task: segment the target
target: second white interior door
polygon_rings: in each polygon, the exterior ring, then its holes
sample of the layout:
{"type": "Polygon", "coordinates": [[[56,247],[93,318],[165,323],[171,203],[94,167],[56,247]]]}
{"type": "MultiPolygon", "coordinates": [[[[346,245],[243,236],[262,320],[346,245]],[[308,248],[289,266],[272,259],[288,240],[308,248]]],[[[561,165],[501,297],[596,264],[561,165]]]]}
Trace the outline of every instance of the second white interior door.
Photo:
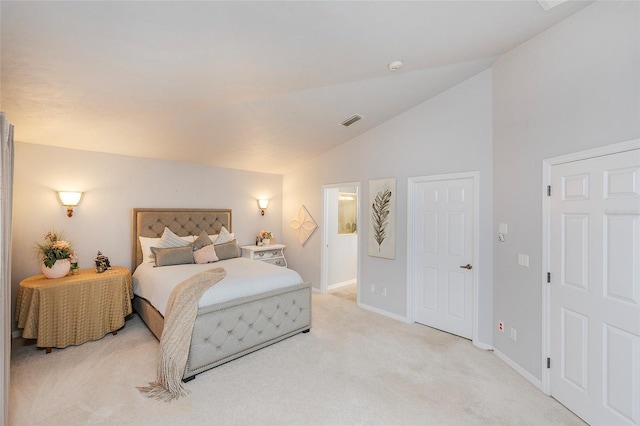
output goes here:
{"type": "Polygon", "coordinates": [[[413,221],[415,229],[414,260],[414,318],[417,322],[470,339],[473,337],[473,266],[474,182],[472,178],[417,182],[413,188],[413,221]]]}

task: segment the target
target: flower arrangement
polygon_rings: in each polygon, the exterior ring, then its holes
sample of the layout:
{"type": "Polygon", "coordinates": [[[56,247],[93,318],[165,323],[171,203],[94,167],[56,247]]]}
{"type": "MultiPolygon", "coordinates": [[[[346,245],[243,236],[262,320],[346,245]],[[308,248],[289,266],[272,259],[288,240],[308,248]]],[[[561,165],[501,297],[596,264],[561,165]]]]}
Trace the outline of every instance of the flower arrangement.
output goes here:
{"type": "Polygon", "coordinates": [[[69,259],[74,252],[70,243],[64,240],[62,234],[55,231],[49,231],[44,235],[45,243],[43,244],[37,244],[37,251],[44,265],[48,268],[52,268],[56,261],[62,259],[69,259]]]}
{"type": "Polygon", "coordinates": [[[265,230],[261,230],[258,236],[260,240],[265,239],[271,239],[272,237],[272,233],[269,231],[265,230]]]}

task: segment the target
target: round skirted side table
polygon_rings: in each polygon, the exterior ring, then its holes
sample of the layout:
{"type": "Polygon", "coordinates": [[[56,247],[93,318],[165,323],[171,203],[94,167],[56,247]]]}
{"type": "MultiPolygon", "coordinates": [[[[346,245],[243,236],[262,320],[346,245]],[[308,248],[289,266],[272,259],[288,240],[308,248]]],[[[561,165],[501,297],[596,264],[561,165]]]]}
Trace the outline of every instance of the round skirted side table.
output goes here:
{"type": "Polygon", "coordinates": [[[128,268],[116,266],[102,273],[97,273],[95,269],[82,269],[76,274],[54,279],[48,279],[43,275],[36,275],[25,279],[20,283],[17,296],[15,317],[19,328],[23,329],[22,337],[28,339],[36,339],[36,346],[46,348],[46,353],[50,353],[52,348],[62,348],[72,345],[78,345],[90,340],[96,340],[109,333],[117,334],[117,330],[124,325],[125,317],[132,312],[131,300],[133,296],[131,273],[128,268]]]}

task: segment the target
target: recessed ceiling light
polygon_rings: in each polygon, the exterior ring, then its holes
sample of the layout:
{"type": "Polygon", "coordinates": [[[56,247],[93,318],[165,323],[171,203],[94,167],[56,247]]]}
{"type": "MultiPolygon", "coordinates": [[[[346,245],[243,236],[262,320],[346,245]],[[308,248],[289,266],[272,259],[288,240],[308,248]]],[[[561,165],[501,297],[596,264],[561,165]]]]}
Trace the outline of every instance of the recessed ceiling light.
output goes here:
{"type": "Polygon", "coordinates": [[[403,66],[403,62],[401,61],[394,61],[390,63],[389,63],[388,67],[391,72],[392,70],[392,72],[397,70],[403,66]]]}

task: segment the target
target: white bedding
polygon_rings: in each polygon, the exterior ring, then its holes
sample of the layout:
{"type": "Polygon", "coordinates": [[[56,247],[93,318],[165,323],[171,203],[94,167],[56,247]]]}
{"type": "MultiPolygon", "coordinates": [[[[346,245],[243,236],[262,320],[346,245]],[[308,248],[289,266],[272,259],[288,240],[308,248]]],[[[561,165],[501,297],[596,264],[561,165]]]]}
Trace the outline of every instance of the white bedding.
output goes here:
{"type": "Polygon", "coordinates": [[[293,270],[241,257],[207,264],[194,264],[154,267],[154,263],[142,263],[135,271],[133,275],[133,288],[136,295],[145,298],[164,316],[169,295],[175,286],[196,273],[212,268],[223,267],[227,272],[226,277],[206,291],[199,302],[199,308],[241,297],[250,296],[265,292],[298,284],[303,282],[301,276],[293,270]]]}

